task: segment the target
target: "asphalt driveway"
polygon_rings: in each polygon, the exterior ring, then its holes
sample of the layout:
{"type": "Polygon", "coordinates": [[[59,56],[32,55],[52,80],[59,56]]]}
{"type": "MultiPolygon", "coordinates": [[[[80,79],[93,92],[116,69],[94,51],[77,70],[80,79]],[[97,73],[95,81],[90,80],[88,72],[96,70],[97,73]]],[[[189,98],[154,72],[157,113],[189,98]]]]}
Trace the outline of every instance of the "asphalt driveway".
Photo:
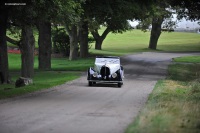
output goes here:
{"type": "Polygon", "coordinates": [[[192,55],[189,53],[184,54],[182,53],[159,53],[148,52],[125,56],[121,58],[125,73],[124,85],[120,88],[115,85],[109,85],[99,84],[95,86],[89,87],[88,86],[85,73],[84,75],[78,79],[68,83],[47,90],[26,95],[15,98],[4,100],[0,100],[0,133],[123,133],[127,126],[132,122],[144,105],[148,97],[157,81],[157,80],[165,78],[167,73],[167,66],[170,62],[171,58],[188,55],[192,55]]]}

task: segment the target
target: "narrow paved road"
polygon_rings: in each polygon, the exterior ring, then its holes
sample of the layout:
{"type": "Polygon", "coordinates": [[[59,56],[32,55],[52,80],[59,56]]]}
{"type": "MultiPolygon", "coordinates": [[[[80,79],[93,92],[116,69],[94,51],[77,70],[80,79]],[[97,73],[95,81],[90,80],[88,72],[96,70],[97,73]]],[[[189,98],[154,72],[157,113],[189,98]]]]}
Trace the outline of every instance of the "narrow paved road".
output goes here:
{"type": "Polygon", "coordinates": [[[149,52],[143,53],[121,57],[125,72],[125,77],[124,84],[121,89],[114,85],[103,85],[103,84],[90,87],[87,86],[86,74],[74,81],[43,91],[7,100],[0,100],[0,133],[123,133],[126,128],[137,115],[145,103],[154,86],[158,79],[165,78],[167,66],[170,62],[171,58],[190,54],[159,53],[158,53],[153,53],[149,52]]]}

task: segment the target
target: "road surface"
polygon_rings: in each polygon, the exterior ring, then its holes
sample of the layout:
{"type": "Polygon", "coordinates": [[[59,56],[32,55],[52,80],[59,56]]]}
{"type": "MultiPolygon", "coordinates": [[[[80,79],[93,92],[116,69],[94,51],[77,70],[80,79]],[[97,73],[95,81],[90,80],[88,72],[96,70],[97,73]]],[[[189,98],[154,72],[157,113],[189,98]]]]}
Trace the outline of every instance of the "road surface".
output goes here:
{"type": "Polygon", "coordinates": [[[148,53],[143,53],[125,56],[121,58],[125,73],[124,85],[120,88],[115,85],[108,85],[100,84],[90,87],[88,85],[85,74],[78,79],[68,83],[42,91],[10,99],[0,100],[0,133],[123,133],[127,127],[134,119],[145,104],[149,94],[151,93],[157,80],[165,78],[167,66],[170,62],[172,58],[191,54],[165,53],[160,53],[146,52],[148,53]]]}

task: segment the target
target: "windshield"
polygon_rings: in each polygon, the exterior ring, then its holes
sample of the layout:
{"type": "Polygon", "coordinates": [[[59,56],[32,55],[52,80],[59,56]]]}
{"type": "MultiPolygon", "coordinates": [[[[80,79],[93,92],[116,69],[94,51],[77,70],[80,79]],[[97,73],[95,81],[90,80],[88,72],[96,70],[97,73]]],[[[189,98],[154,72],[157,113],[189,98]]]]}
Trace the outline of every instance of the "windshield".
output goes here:
{"type": "Polygon", "coordinates": [[[117,58],[96,58],[95,63],[109,64],[120,64],[120,60],[117,58]]]}

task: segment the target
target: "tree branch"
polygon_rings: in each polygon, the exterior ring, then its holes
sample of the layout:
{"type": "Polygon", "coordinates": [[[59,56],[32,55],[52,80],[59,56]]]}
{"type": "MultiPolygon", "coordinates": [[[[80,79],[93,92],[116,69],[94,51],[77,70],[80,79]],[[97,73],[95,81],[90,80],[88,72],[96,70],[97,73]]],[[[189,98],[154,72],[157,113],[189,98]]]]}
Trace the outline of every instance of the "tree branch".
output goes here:
{"type": "Polygon", "coordinates": [[[7,36],[6,37],[6,41],[7,41],[15,45],[19,46],[21,41],[17,41],[7,36]]]}
{"type": "Polygon", "coordinates": [[[105,31],[103,32],[102,36],[103,40],[104,40],[110,31],[111,30],[107,27],[105,31]]]}
{"type": "Polygon", "coordinates": [[[100,36],[97,29],[96,29],[92,31],[91,32],[91,33],[95,39],[98,39],[100,36]]]}

